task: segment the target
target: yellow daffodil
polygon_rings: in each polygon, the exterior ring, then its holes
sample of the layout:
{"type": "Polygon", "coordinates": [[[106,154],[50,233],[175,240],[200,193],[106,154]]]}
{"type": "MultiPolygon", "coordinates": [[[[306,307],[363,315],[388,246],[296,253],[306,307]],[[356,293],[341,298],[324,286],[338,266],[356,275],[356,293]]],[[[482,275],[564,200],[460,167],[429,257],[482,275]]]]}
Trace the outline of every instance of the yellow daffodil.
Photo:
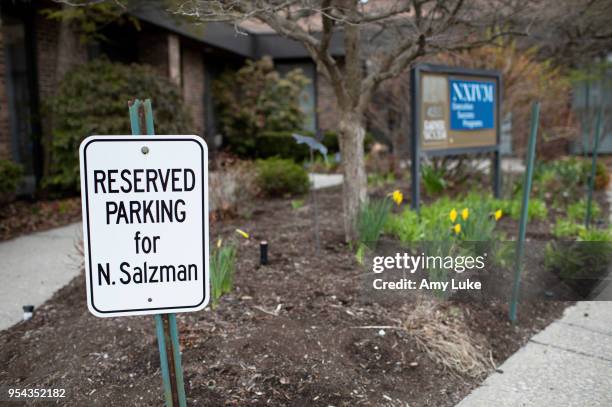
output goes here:
{"type": "Polygon", "coordinates": [[[454,223],[456,220],[458,215],[457,211],[453,208],[450,212],[449,215],[450,220],[454,223]]]}
{"type": "Polygon", "coordinates": [[[240,229],[236,229],[236,232],[246,239],[250,238],[249,237],[249,234],[244,231],[240,229]]]}
{"type": "Polygon", "coordinates": [[[218,239],[217,244],[217,248],[220,248],[222,244],[222,239],[220,239],[222,238],[218,239]]]}
{"type": "Polygon", "coordinates": [[[461,224],[458,223],[454,225],[453,230],[456,234],[459,234],[461,231],[461,224]]]}
{"type": "Polygon", "coordinates": [[[463,220],[467,220],[469,216],[469,212],[468,208],[464,208],[461,213],[461,216],[463,220]]]}
{"type": "Polygon", "coordinates": [[[497,222],[503,215],[503,213],[501,209],[498,209],[498,210],[494,212],[494,217],[497,222]]]}
{"type": "Polygon", "coordinates": [[[400,190],[396,190],[391,193],[392,199],[398,206],[403,202],[403,194],[400,190]]]}

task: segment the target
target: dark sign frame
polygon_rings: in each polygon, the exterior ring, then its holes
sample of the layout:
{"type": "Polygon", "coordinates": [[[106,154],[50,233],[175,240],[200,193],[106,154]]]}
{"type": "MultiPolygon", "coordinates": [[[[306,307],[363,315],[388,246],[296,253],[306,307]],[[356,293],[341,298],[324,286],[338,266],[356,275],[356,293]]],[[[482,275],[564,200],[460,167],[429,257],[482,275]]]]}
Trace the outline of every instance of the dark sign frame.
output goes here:
{"type": "Polygon", "coordinates": [[[492,180],[494,197],[499,198],[501,190],[501,165],[500,152],[502,79],[500,71],[463,68],[431,64],[419,64],[411,69],[410,83],[411,101],[411,157],[412,161],[411,168],[412,178],[411,176],[412,187],[411,191],[412,199],[411,205],[414,210],[419,211],[420,203],[420,171],[421,153],[431,157],[451,155],[458,155],[474,153],[492,153],[492,180]],[[495,112],[496,116],[495,124],[496,140],[496,145],[439,149],[426,151],[421,148],[421,108],[420,103],[422,99],[421,78],[423,73],[428,73],[452,75],[491,79],[495,80],[496,86],[495,112]]]}

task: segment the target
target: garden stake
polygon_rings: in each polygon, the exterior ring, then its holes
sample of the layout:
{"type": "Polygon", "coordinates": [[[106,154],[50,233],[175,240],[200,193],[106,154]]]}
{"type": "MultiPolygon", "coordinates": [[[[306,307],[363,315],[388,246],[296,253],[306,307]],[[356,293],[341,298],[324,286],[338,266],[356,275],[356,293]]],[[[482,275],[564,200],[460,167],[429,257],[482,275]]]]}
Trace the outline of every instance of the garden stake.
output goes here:
{"type": "Polygon", "coordinates": [[[261,241],[260,244],[260,265],[267,265],[268,263],[268,242],[266,241],[261,241]]]}
{"type": "Polygon", "coordinates": [[[601,133],[602,131],[602,113],[603,107],[600,107],[597,117],[595,133],[595,137],[594,144],[592,152],[592,165],[590,174],[588,187],[587,202],[585,222],[585,227],[589,229],[592,213],[592,199],[596,174],[597,157],[601,133]]]}
{"type": "MultiPolygon", "coordinates": [[[[320,254],[320,239],[319,234],[318,213],[318,209],[317,205],[316,192],[314,186],[314,178],[311,189],[311,195],[314,212],[314,218],[313,216],[315,239],[315,243],[316,255],[319,256],[320,254]]],[[[312,170],[314,163],[314,152],[312,146],[309,146],[310,154],[310,169],[312,170]]]]}
{"type": "MultiPolygon", "coordinates": [[[[165,401],[167,407],[186,407],[186,397],[184,388],[183,375],[178,337],[178,332],[175,313],[168,314],[159,314],[155,315],[156,331],[160,356],[160,361],[164,392],[165,401]]],[[[133,101],[128,102],[131,128],[133,135],[154,135],[154,125],[151,102],[149,98],[143,101],[136,99],[133,101]],[[142,131],[144,125],[145,132],[142,131]]],[[[148,150],[143,149],[142,153],[147,154],[148,150]]]]}
{"type": "Polygon", "coordinates": [[[590,81],[588,78],[585,84],[585,112],[583,115],[583,119],[582,150],[582,154],[586,160],[588,153],[588,144],[590,144],[590,126],[591,122],[590,113],[590,81]]]}
{"type": "Polygon", "coordinates": [[[34,306],[32,305],[25,305],[22,307],[23,311],[23,321],[26,321],[32,318],[33,316],[34,310],[34,306]]]}
{"type": "Polygon", "coordinates": [[[539,121],[540,106],[539,102],[535,102],[532,108],[531,127],[526,162],[526,168],[523,189],[523,195],[519,228],[518,244],[516,252],[515,265],[515,273],[510,310],[510,320],[515,323],[517,315],[517,306],[520,288],[520,281],[522,269],[522,261],[528,216],[528,206],[532,180],[534,163],[537,132],[539,121]]]}

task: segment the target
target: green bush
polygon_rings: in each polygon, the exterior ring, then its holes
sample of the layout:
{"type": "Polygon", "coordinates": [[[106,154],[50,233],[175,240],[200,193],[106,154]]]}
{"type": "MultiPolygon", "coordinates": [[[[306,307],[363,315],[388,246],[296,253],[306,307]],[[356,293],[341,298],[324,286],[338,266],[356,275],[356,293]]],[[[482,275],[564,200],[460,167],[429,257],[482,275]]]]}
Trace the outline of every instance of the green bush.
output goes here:
{"type": "Polygon", "coordinates": [[[22,179],[23,174],[23,170],[21,166],[8,160],[0,160],[0,203],[11,199],[22,179]]]}
{"type": "Polygon", "coordinates": [[[415,242],[423,239],[425,235],[425,222],[421,222],[417,213],[407,207],[401,214],[395,214],[391,215],[385,225],[384,231],[389,234],[398,238],[401,242],[406,243],[415,242]]]}
{"type": "Polygon", "coordinates": [[[561,278],[571,280],[598,276],[605,272],[612,259],[612,249],[610,245],[610,241],[599,241],[579,242],[551,242],[546,246],[545,255],[545,268],[556,271],[560,274],[561,278]]]}
{"type": "Polygon", "coordinates": [[[496,225],[495,212],[500,209],[498,200],[493,199],[490,195],[469,194],[465,197],[457,199],[442,198],[438,200],[421,211],[421,215],[427,226],[425,239],[431,241],[439,240],[450,235],[465,241],[488,241],[493,239],[496,225]],[[455,229],[459,225],[459,231],[455,229]]]}
{"type": "Polygon", "coordinates": [[[257,172],[256,181],[259,188],[262,192],[269,196],[279,196],[297,194],[302,194],[308,191],[310,183],[307,171],[303,167],[288,159],[284,159],[276,157],[272,157],[264,160],[257,160],[257,172]]]}
{"type": "Polygon", "coordinates": [[[53,116],[53,137],[50,147],[51,160],[49,172],[44,181],[46,186],[53,188],[57,191],[76,191],[79,187],[79,172],[78,147],[84,138],[92,134],[103,135],[130,134],[130,126],[127,101],[134,98],[151,98],[153,105],[156,134],[184,134],[193,132],[190,118],[184,107],[180,89],[166,78],[159,75],[150,67],[135,64],[129,65],[113,63],[102,59],[78,66],[66,75],[60,84],[55,97],[51,99],[46,107],[53,116]]]}
{"type": "MultiPolygon", "coordinates": [[[[542,199],[531,197],[529,201],[527,212],[528,212],[528,220],[542,220],[546,219],[548,212],[546,204],[542,199]]],[[[498,204],[504,213],[509,215],[513,219],[517,220],[520,219],[522,204],[522,199],[520,195],[518,195],[511,200],[498,200],[498,204]]]]}
{"type": "Polygon", "coordinates": [[[213,247],[210,266],[211,268],[211,288],[212,294],[211,299],[213,308],[217,305],[222,295],[231,292],[233,285],[233,279],[235,271],[236,253],[237,252],[236,247],[232,244],[225,246],[220,245],[214,248],[213,247]]]}
{"type": "MultiPolygon", "coordinates": [[[[340,151],[339,141],[337,132],[330,130],[326,130],[323,134],[321,142],[328,150],[328,154],[334,154],[340,151]]],[[[370,132],[366,132],[364,140],[364,150],[367,152],[375,141],[374,136],[370,132]]]]}
{"type": "Polygon", "coordinates": [[[587,165],[588,165],[586,161],[577,157],[570,157],[548,162],[539,163],[534,174],[534,183],[538,183],[544,181],[549,181],[552,179],[557,179],[564,183],[580,184],[585,185],[588,176],[587,165]]]}
{"type": "Polygon", "coordinates": [[[447,182],[444,178],[444,169],[436,169],[431,165],[422,165],[422,180],[424,188],[426,192],[429,196],[433,196],[438,194],[444,190],[447,186],[447,182]]]}
{"type": "MultiPolygon", "coordinates": [[[[578,241],[591,242],[603,242],[612,243],[612,228],[608,227],[603,229],[595,228],[582,229],[578,235],[578,241]]],[[[609,254],[612,255],[612,252],[609,254]]]]}
{"type": "Polygon", "coordinates": [[[576,223],[575,221],[567,219],[557,219],[554,225],[552,230],[552,234],[558,239],[575,239],[580,233],[585,228],[583,224],[576,223]]]}
{"type": "Polygon", "coordinates": [[[446,240],[450,238],[466,241],[488,241],[494,239],[496,222],[495,212],[500,209],[500,200],[493,199],[490,195],[470,194],[462,198],[452,199],[445,197],[441,198],[430,204],[422,206],[420,216],[410,209],[406,209],[400,215],[391,215],[385,226],[385,232],[395,236],[405,243],[419,241],[426,241],[430,242],[446,240]],[[460,225],[457,233],[455,229],[456,225],[460,225]]]}
{"type": "MultiPolygon", "coordinates": [[[[310,158],[310,151],[308,146],[304,144],[297,144],[295,140],[292,136],[294,132],[287,131],[283,132],[277,132],[268,131],[260,133],[256,138],[256,146],[255,153],[258,158],[268,158],[276,156],[283,158],[291,159],[296,162],[301,162],[310,158]]],[[[299,133],[303,135],[304,131],[299,133]]]]}
{"type": "Polygon", "coordinates": [[[272,59],[267,56],[258,61],[247,61],[246,65],[237,71],[229,71],[222,74],[212,85],[216,109],[221,130],[228,148],[234,153],[242,157],[257,157],[257,137],[266,132],[288,132],[297,131],[303,127],[305,116],[300,107],[300,98],[303,89],[309,80],[305,77],[300,69],[295,69],[283,77],[275,70],[272,59]]]}
{"type": "Polygon", "coordinates": [[[324,132],[323,137],[321,141],[324,146],[328,149],[328,154],[334,154],[340,151],[339,142],[337,133],[333,131],[328,130],[324,132]]]}
{"type": "MultiPolygon", "coordinates": [[[[595,181],[594,186],[596,190],[605,190],[609,183],[610,177],[606,165],[600,161],[596,163],[596,170],[595,181]]],[[[590,167],[589,165],[589,177],[590,175],[590,167]]]]}
{"type": "MultiPolygon", "coordinates": [[[[275,156],[292,159],[296,162],[302,162],[310,159],[310,152],[309,147],[304,144],[297,144],[293,136],[294,133],[310,137],[315,137],[312,133],[304,130],[292,131],[266,131],[259,132],[255,138],[254,145],[254,149],[251,155],[258,158],[267,158],[275,156]]],[[[340,151],[336,132],[331,131],[326,131],[323,136],[321,143],[328,149],[328,157],[340,151]]],[[[366,151],[373,142],[373,137],[367,132],[363,147],[366,151]]],[[[321,157],[316,153],[315,158],[321,157]]]]}
{"type": "MultiPolygon", "coordinates": [[[[586,200],[582,199],[568,206],[567,211],[568,220],[569,219],[575,222],[584,222],[586,217],[586,208],[587,210],[586,200]]],[[[592,200],[591,213],[593,218],[598,218],[601,214],[601,209],[598,203],[592,200]]]]}
{"type": "MultiPolygon", "coordinates": [[[[563,159],[547,162],[539,163],[536,167],[534,174],[533,182],[534,190],[539,193],[549,192],[553,194],[559,194],[569,197],[584,193],[584,187],[587,185],[590,175],[592,164],[592,160],[575,157],[569,157],[563,159]]],[[[594,186],[596,190],[600,190],[605,189],[609,181],[609,176],[606,165],[600,161],[596,165],[596,173],[594,186]]]]}
{"type": "MultiPolygon", "coordinates": [[[[498,201],[487,195],[471,194],[465,197],[456,199],[442,198],[430,204],[422,206],[420,216],[410,209],[405,209],[400,215],[391,215],[385,226],[385,232],[397,237],[401,242],[419,252],[434,256],[454,256],[460,253],[464,255],[475,256],[483,256],[489,250],[494,256],[493,260],[496,265],[507,267],[512,256],[507,250],[508,245],[500,244],[501,234],[496,231],[497,220],[500,218],[498,201]]],[[[448,270],[441,268],[429,268],[429,278],[433,281],[448,281],[448,270]]]]}
{"type": "Polygon", "coordinates": [[[571,286],[580,294],[586,297],[599,282],[603,278],[607,275],[612,259],[612,229],[591,229],[581,228],[577,241],[557,241],[549,242],[545,249],[545,266],[548,270],[558,273],[559,277],[571,286]]]}

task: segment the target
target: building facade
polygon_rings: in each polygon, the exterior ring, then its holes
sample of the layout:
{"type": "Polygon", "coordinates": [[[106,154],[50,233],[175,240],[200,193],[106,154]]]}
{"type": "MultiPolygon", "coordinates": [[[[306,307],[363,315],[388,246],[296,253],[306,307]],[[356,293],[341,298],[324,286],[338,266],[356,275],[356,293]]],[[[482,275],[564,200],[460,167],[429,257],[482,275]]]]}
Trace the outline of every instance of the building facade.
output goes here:
{"type": "MultiPolygon", "coordinates": [[[[66,73],[75,66],[102,55],[116,62],[148,64],[175,83],[181,90],[193,122],[193,133],[201,135],[210,141],[214,139],[217,133],[211,82],[226,69],[237,69],[247,60],[270,56],[281,74],[295,68],[301,68],[310,81],[302,107],[307,116],[306,129],[315,132],[334,128],[334,97],[331,89],[317,72],[315,65],[304,48],[297,42],[279,36],[267,30],[243,28],[247,35],[237,32],[234,26],[222,23],[211,23],[204,25],[191,24],[170,16],[152,2],[131,13],[139,22],[138,27],[128,24],[107,26],[103,32],[105,40],[94,44],[86,44],[81,41],[78,32],[69,24],[49,19],[41,13],[41,9],[60,6],[50,1],[14,1],[1,3],[0,11],[0,159],[10,159],[22,165],[26,176],[26,191],[33,191],[45,172],[45,166],[49,161],[47,145],[52,141],[52,118],[43,111],[44,102],[55,94],[58,85],[66,73]]],[[[342,55],[341,41],[335,37],[333,45],[335,54],[342,55]]]]}

